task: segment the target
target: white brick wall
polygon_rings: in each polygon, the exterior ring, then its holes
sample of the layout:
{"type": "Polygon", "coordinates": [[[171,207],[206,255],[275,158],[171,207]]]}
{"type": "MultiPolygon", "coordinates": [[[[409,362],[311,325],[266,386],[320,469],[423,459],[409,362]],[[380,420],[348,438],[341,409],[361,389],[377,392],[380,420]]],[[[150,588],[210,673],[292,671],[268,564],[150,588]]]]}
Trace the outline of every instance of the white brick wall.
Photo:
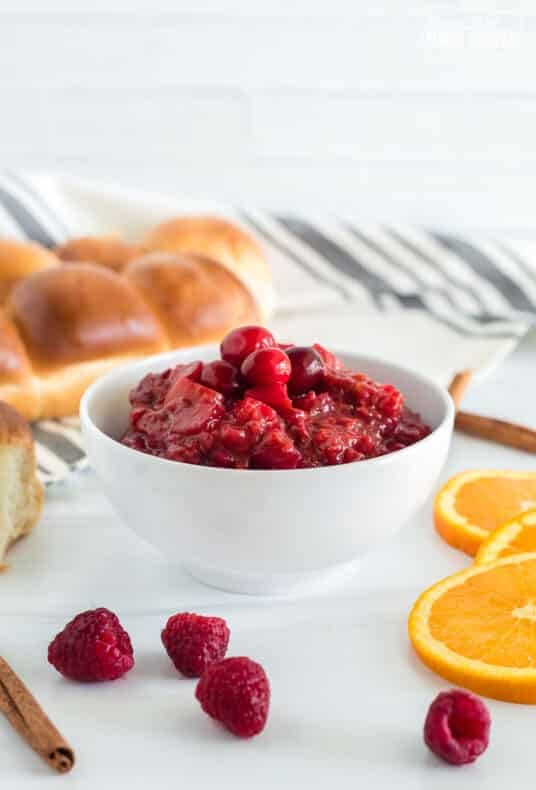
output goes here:
{"type": "Polygon", "coordinates": [[[313,206],[367,217],[530,230],[536,223],[536,7],[532,0],[463,2],[324,0],[64,0],[0,0],[0,149],[2,166],[55,168],[155,188],[279,207],[302,208],[313,206]]]}

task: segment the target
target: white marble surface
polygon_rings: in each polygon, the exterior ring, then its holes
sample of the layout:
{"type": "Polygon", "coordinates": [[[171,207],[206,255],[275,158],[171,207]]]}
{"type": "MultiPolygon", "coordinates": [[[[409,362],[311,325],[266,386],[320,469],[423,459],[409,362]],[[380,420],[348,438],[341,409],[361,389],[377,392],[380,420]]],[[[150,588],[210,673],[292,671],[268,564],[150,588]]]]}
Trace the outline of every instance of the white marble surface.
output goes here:
{"type": "MultiPolygon", "coordinates": [[[[444,545],[433,533],[429,507],[401,531],[393,544],[368,557],[353,580],[314,598],[282,600],[256,599],[226,594],[198,585],[118,523],[90,471],[49,491],[43,522],[31,538],[19,544],[11,554],[11,570],[0,577],[0,610],[1,648],[78,751],[78,763],[71,775],[55,780],[0,719],[0,784],[9,789],[41,788],[56,780],[67,788],[114,790],[151,787],[157,790],[186,786],[209,788],[356,788],[452,788],[520,788],[534,781],[529,755],[533,746],[533,708],[490,702],[493,726],[490,749],[477,764],[457,771],[433,760],[421,743],[421,725],[429,701],[446,684],[422,667],[411,653],[405,633],[406,616],[415,597],[427,585],[467,564],[467,558],[444,545]],[[159,642],[159,632],[169,613],[186,609],[226,616],[232,631],[230,654],[247,654],[264,663],[273,685],[272,707],[268,726],[261,736],[249,742],[235,740],[205,717],[193,697],[194,683],[177,676],[159,642]],[[46,662],[46,647],[52,637],[74,613],[99,604],[116,610],[133,639],[137,664],[128,677],[112,684],[81,686],[63,680],[46,662]]],[[[498,371],[472,387],[466,406],[534,425],[536,340],[527,341],[498,371]]],[[[456,435],[444,477],[469,467],[535,468],[533,457],[456,435]]]]}

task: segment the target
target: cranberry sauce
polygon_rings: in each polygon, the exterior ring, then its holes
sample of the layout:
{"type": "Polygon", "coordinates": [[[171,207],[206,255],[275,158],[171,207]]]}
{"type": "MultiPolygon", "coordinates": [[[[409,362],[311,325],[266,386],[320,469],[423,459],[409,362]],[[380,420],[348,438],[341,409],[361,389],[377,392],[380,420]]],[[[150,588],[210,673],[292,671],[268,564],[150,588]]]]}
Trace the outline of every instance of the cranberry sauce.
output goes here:
{"type": "Polygon", "coordinates": [[[278,345],[269,332],[261,327],[243,327],[227,335],[221,346],[222,359],[208,363],[196,362],[177,366],[162,373],[146,375],[130,393],[130,426],[122,440],[125,445],[162,458],[200,465],[244,469],[294,469],[341,464],[380,456],[413,444],[431,431],[404,403],[403,395],[393,385],[377,383],[363,374],[349,370],[332,354],[319,345],[309,347],[278,345]]]}

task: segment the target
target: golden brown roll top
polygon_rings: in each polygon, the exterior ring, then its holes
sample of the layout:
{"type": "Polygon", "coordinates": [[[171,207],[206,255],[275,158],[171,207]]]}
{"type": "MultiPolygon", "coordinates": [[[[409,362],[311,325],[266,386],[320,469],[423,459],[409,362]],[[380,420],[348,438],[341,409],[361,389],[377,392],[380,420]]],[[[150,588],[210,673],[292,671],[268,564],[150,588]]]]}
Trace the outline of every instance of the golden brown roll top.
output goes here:
{"type": "Polygon", "coordinates": [[[175,218],[161,224],[148,233],[143,242],[143,246],[149,250],[196,254],[210,258],[221,263],[243,282],[256,300],[261,318],[269,316],[273,309],[273,289],[271,272],[261,249],[252,237],[236,225],[222,218],[206,216],[175,218]]]}
{"type": "Polygon", "coordinates": [[[55,253],[62,262],[71,263],[76,262],[93,263],[115,271],[122,271],[129,262],[142,253],[141,246],[133,244],[128,244],[118,237],[111,236],[105,237],[93,237],[85,236],[72,239],[54,249],[55,253]]]}
{"type": "Polygon", "coordinates": [[[163,327],[171,348],[208,343],[218,340],[233,327],[256,319],[257,313],[255,304],[250,294],[236,277],[218,263],[197,255],[176,255],[161,253],[154,253],[131,262],[123,274],[139,291],[163,327]]]}
{"type": "Polygon", "coordinates": [[[93,264],[74,264],[68,267],[42,272],[19,283],[12,291],[5,307],[16,326],[25,345],[35,373],[48,372],[64,365],[112,356],[155,352],[165,346],[160,328],[141,297],[126,279],[93,264]]]}
{"type": "Polygon", "coordinates": [[[20,280],[38,271],[55,267],[60,265],[58,258],[48,250],[40,245],[23,241],[0,238],[0,304],[4,302],[12,287],[20,280]]]}

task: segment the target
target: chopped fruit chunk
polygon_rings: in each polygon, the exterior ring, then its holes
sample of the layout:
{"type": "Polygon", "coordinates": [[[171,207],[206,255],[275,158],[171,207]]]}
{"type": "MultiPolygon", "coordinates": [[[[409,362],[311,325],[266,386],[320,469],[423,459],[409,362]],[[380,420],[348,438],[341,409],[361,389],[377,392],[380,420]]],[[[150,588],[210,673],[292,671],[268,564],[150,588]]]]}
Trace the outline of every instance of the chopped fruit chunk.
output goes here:
{"type": "Polygon", "coordinates": [[[224,414],[223,396],[217,392],[194,382],[189,379],[182,378],[177,381],[170,390],[164,402],[164,406],[169,410],[169,429],[171,433],[190,435],[206,429],[210,422],[219,418],[224,414]]]}
{"type": "Polygon", "coordinates": [[[175,367],[170,380],[170,386],[167,392],[163,404],[168,405],[179,398],[184,398],[184,392],[196,392],[195,388],[189,388],[189,382],[198,383],[202,369],[202,363],[198,362],[179,370],[175,367]]]}
{"type": "Polygon", "coordinates": [[[231,364],[223,360],[216,360],[204,365],[201,375],[200,382],[207,387],[211,388],[225,395],[230,395],[238,390],[240,386],[238,376],[238,370],[231,364]]]}

